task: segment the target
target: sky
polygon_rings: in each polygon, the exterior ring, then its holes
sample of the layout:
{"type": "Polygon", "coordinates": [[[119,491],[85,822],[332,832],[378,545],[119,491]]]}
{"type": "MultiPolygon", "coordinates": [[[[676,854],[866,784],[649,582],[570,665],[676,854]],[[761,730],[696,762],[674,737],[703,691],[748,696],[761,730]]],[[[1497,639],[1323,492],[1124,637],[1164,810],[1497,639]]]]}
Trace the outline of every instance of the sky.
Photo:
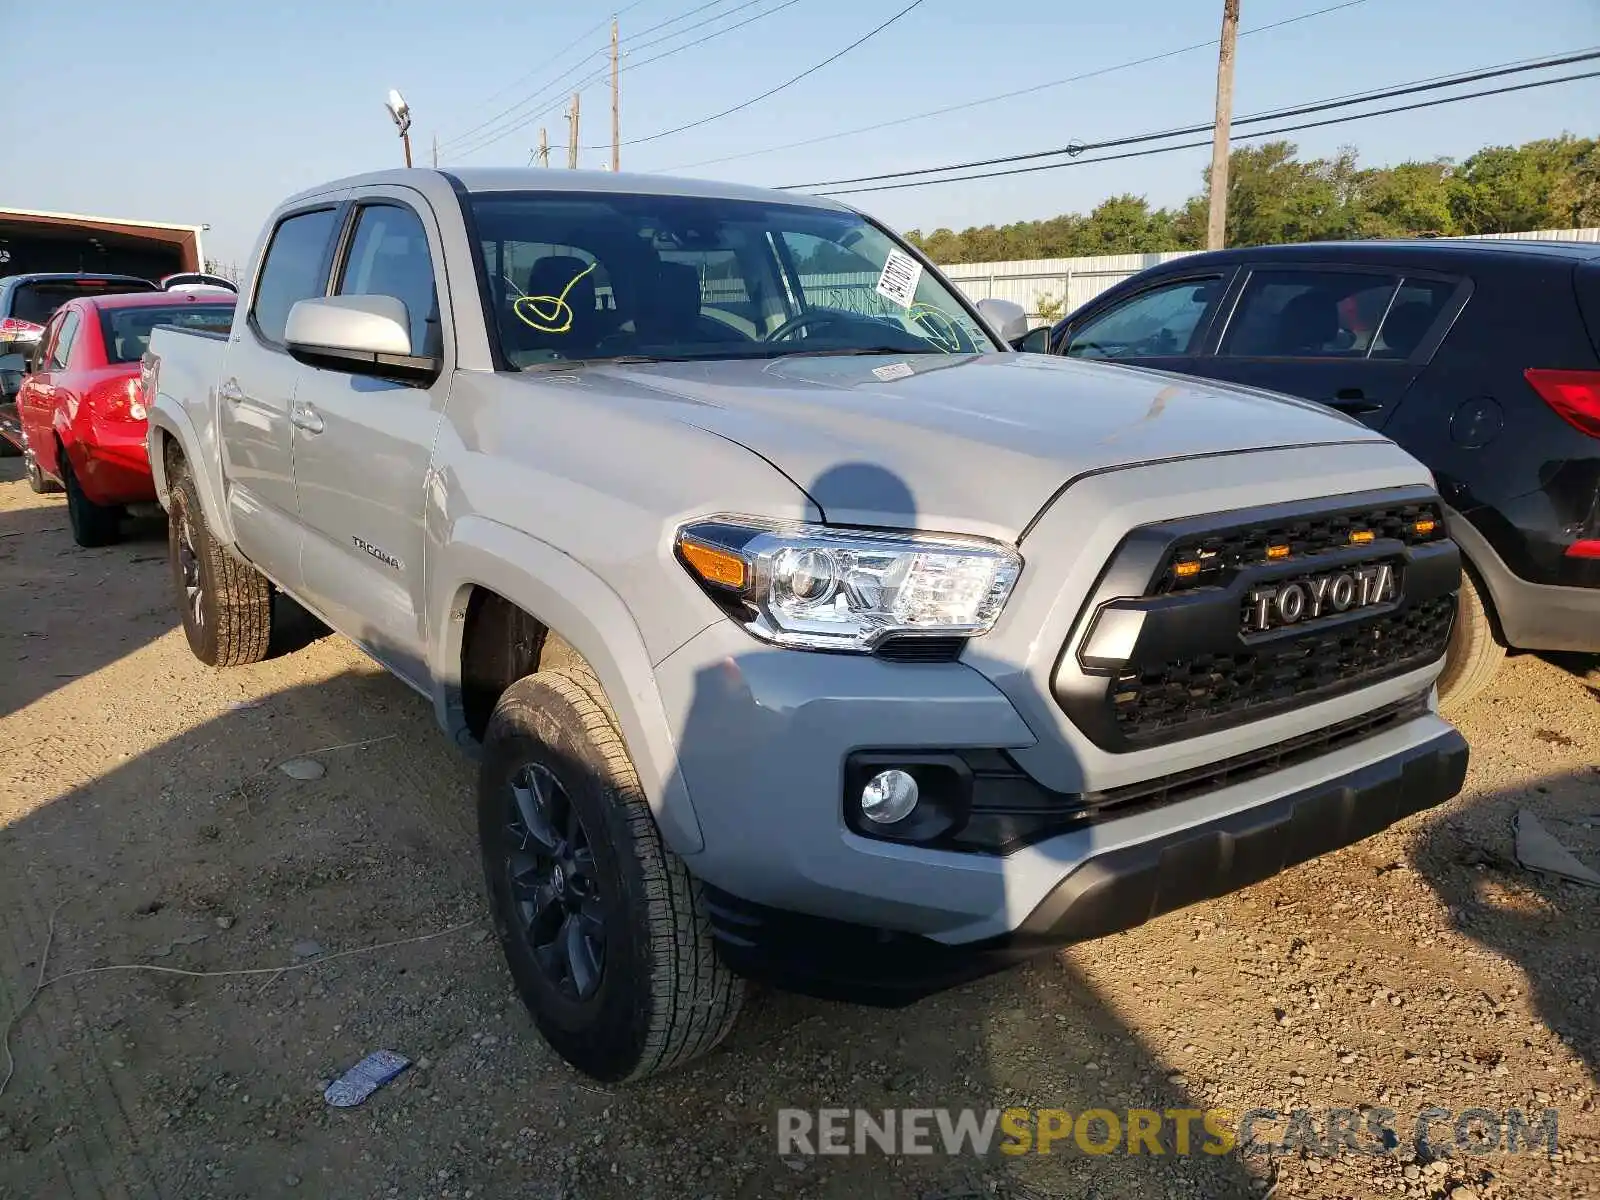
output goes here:
{"type": "MultiPolygon", "coordinates": [[[[1217,61],[1212,46],[976,108],[845,138],[843,131],[1066,78],[1217,38],[1221,0],[1121,0],[1111,3],[1000,4],[927,0],[879,34],[790,88],[730,116],[666,137],[649,136],[733,107],[836,53],[904,8],[911,0],[768,0],[652,48],[642,45],[743,3],[725,0],[660,31],[647,28],[686,14],[705,0],[579,0],[563,5],[484,0],[348,0],[151,4],[81,0],[30,4],[26,21],[6,21],[5,153],[0,160],[0,206],[207,225],[207,257],[243,263],[268,212],[286,195],[333,178],[400,164],[403,151],[382,101],[396,87],[412,107],[415,159],[425,165],[438,137],[441,166],[527,165],[541,125],[548,128],[554,166],[565,166],[565,88],[605,65],[610,15],[618,13],[622,39],[622,168],[780,186],[985,158],[1210,121],[1217,61]],[[643,60],[782,4],[737,32],[649,64],[643,60]],[[486,135],[527,116],[528,124],[479,149],[486,135]]],[[[1243,0],[1234,97],[1237,116],[1473,68],[1600,46],[1600,0],[1374,0],[1254,35],[1248,30],[1330,6],[1340,0],[1243,0]]],[[[857,195],[849,199],[899,229],[963,228],[1088,210],[1107,196],[1129,191],[1170,206],[1198,191],[1210,151],[1199,149],[1001,179],[857,195]]],[[[1353,145],[1366,165],[1448,156],[1560,134],[1600,135],[1600,78],[1294,134],[1305,156],[1353,145]]],[[[609,79],[583,90],[580,138],[582,167],[609,163],[609,79]]]]}

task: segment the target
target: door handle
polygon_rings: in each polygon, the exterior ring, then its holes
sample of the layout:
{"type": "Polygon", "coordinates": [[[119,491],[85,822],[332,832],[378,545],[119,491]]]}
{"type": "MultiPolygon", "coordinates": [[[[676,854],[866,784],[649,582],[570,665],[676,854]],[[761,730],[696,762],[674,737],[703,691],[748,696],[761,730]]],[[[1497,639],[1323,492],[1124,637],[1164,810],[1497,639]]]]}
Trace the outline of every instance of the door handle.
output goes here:
{"type": "Polygon", "coordinates": [[[242,389],[236,379],[228,379],[219,388],[219,396],[223,399],[233,403],[238,403],[243,401],[245,397],[242,389]]]}
{"type": "Polygon", "coordinates": [[[1340,388],[1333,397],[1324,401],[1327,405],[1350,415],[1361,415],[1374,413],[1380,411],[1382,406],[1367,399],[1361,388],[1340,388]]]}
{"type": "Polygon", "coordinates": [[[309,433],[316,434],[322,432],[324,428],[324,423],[321,417],[311,406],[303,404],[295,404],[291,412],[291,422],[297,427],[309,433]]]}

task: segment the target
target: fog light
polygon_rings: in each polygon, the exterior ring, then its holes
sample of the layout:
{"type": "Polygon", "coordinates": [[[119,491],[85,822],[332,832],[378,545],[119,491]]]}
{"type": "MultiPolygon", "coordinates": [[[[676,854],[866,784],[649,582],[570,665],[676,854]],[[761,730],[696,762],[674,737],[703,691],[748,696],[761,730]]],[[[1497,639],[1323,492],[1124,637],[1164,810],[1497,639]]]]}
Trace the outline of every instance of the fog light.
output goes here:
{"type": "Polygon", "coordinates": [[[864,816],[875,823],[887,825],[901,821],[910,814],[918,803],[919,791],[915,778],[903,770],[893,769],[875,774],[862,789],[861,810],[864,816]]]}

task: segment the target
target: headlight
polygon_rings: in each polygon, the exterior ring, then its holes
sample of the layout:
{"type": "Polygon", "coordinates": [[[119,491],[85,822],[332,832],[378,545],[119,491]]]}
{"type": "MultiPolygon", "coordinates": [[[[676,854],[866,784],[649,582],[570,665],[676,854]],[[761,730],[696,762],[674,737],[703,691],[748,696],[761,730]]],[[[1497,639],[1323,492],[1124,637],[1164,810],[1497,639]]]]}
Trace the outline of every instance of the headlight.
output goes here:
{"type": "Polygon", "coordinates": [[[855,531],[742,517],[716,517],[680,527],[675,543],[680,560],[756,637],[783,646],[868,652],[887,638],[897,636],[976,636],[992,628],[1020,572],[1021,558],[1011,546],[950,535],[855,531]]]}

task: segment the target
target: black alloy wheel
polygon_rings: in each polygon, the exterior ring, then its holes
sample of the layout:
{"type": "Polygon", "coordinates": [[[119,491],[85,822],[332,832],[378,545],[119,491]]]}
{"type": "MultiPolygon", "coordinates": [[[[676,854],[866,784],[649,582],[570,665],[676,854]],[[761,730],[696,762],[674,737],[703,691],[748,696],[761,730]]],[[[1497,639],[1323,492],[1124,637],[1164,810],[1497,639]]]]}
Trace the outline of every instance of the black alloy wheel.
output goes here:
{"type": "Polygon", "coordinates": [[[523,940],[546,983],[572,1001],[587,1001],[597,993],[603,976],[606,954],[606,911],[589,839],[578,810],[555,775],[542,764],[530,763],[514,772],[508,791],[505,868],[508,893],[514,905],[515,934],[523,940]]]}

